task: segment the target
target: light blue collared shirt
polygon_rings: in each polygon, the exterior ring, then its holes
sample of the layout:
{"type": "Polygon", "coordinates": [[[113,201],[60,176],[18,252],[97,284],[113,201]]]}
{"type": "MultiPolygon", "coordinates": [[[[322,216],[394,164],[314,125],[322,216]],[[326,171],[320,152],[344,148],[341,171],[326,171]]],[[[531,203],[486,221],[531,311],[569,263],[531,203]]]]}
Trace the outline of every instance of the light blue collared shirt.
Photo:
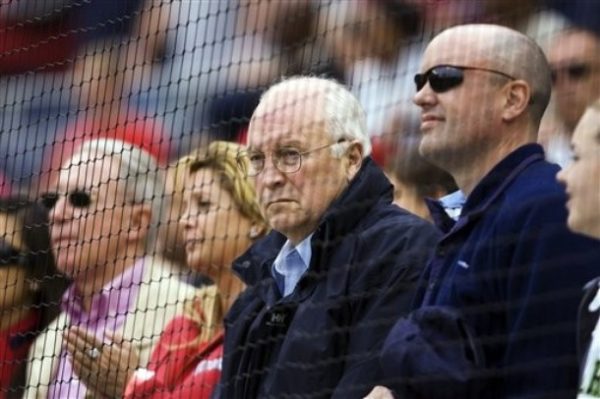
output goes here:
{"type": "Polygon", "coordinates": [[[467,198],[462,191],[458,190],[443,197],[439,199],[439,201],[447,213],[453,220],[457,221],[460,216],[463,207],[466,202],[467,198]]]}
{"type": "Polygon", "coordinates": [[[309,267],[312,255],[311,240],[314,233],[311,234],[295,247],[289,240],[285,242],[274,262],[271,271],[272,276],[275,278],[281,293],[285,297],[292,293],[301,277],[309,267]]]}

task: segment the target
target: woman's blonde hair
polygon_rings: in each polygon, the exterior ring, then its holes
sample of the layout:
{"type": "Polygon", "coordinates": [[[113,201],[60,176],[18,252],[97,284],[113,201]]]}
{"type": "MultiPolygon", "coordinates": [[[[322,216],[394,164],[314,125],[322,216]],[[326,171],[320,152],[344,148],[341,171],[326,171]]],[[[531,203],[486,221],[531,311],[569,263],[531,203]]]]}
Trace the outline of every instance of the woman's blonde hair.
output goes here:
{"type": "MultiPolygon", "coordinates": [[[[219,177],[218,181],[223,189],[227,190],[241,213],[260,228],[263,233],[268,230],[267,223],[260,210],[255,189],[252,183],[247,177],[244,171],[244,165],[238,162],[247,162],[245,157],[237,157],[245,149],[240,145],[232,142],[214,141],[207,146],[197,149],[177,162],[175,173],[175,187],[185,184],[185,176],[189,176],[201,169],[207,168],[215,171],[219,177]]],[[[221,307],[220,294],[214,285],[202,289],[197,301],[186,304],[184,312],[186,316],[195,321],[202,329],[201,335],[188,345],[193,345],[210,340],[219,329],[222,322],[224,311],[221,307]]]]}

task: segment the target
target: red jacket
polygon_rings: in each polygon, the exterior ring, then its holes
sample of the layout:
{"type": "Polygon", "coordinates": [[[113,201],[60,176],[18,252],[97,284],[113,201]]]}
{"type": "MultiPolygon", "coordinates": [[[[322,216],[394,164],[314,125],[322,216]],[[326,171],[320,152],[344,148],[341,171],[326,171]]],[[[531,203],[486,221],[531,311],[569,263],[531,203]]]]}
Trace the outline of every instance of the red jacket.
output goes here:
{"type": "Polygon", "coordinates": [[[211,395],[220,378],[223,349],[223,331],[220,332],[207,342],[196,342],[201,333],[201,328],[196,321],[184,316],[176,318],[168,325],[154,351],[147,369],[137,370],[128,385],[124,394],[124,399],[149,398],[208,399],[211,395]]]}

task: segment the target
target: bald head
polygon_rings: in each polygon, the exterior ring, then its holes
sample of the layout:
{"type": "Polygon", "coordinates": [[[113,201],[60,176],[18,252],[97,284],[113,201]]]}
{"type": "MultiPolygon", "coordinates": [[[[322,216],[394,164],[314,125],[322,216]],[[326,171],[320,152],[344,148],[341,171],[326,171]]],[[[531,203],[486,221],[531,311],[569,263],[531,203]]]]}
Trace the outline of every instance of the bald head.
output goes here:
{"type": "Polygon", "coordinates": [[[541,119],[550,99],[551,87],[551,75],[549,65],[541,48],[529,37],[509,28],[496,25],[484,24],[473,24],[453,27],[446,30],[433,39],[425,53],[438,53],[437,59],[440,64],[445,63],[453,65],[474,66],[497,70],[527,83],[531,92],[529,111],[532,121],[537,125],[541,119]]]}

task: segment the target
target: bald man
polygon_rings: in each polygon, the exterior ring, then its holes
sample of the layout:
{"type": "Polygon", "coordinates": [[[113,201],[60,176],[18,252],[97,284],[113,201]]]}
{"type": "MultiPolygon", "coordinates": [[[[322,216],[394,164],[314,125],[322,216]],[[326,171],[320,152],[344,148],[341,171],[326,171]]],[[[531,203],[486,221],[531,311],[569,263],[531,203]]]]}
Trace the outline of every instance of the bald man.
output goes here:
{"type": "Polygon", "coordinates": [[[417,91],[413,101],[421,108],[421,155],[450,173],[467,199],[459,219],[450,223],[438,204],[431,204],[433,215],[445,234],[426,270],[415,310],[396,324],[385,343],[380,360],[389,381],[388,388],[376,387],[370,398],[391,397],[393,390],[399,398],[572,398],[576,396],[577,370],[575,339],[575,322],[582,285],[597,273],[600,248],[593,242],[569,232],[566,226],[565,192],[554,180],[558,167],[545,161],[543,150],[536,142],[540,120],[549,100],[551,83],[549,66],[541,50],[530,38],[510,29],[493,25],[463,25],[446,30],[433,39],[424,53],[420,73],[415,76],[417,91]]]}

